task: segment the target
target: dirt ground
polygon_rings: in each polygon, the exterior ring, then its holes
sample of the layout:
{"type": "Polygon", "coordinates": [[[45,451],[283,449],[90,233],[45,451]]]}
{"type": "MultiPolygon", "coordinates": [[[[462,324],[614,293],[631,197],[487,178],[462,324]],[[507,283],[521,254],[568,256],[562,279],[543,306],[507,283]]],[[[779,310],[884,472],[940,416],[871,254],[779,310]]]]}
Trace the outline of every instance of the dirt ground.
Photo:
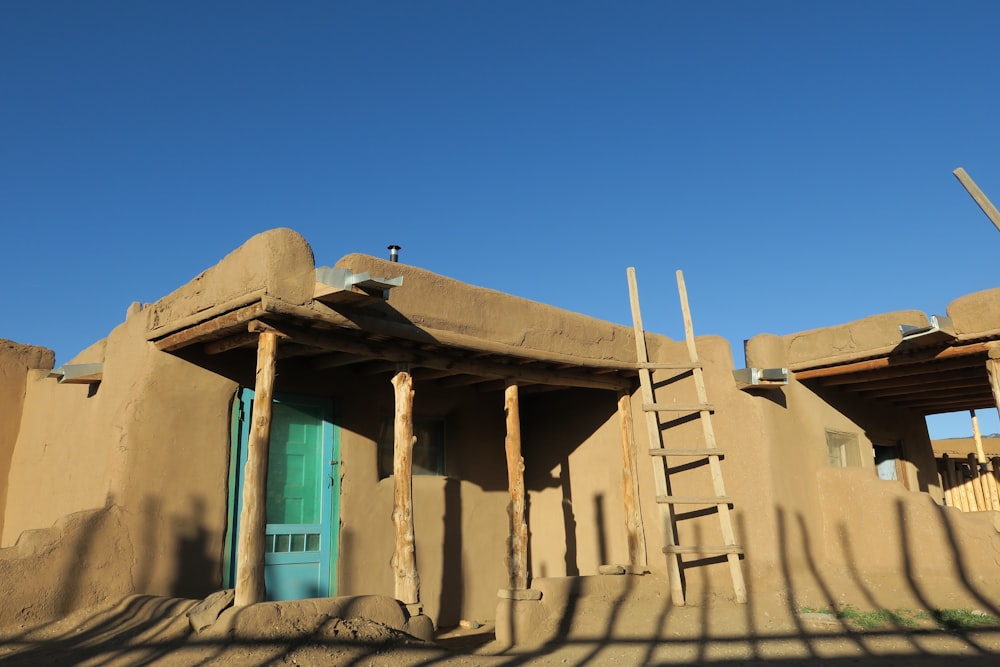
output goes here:
{"type": "Polygon", "coordinates": [[[279,612],[237,631],[215,628],[193,633],[185,614],[196,602],[133,595],[113,605],[79,611],[59,621],[33,628],[9,627],[0,630],[0,666],[123,665],[206,666],[323,665],[367,666],[634,665],[712,664],[720,666],[750,664],[803,665],[821,661],[826,665],[995,665],[1000,664],[1000,627],[945,632],[929,620],[916,628],[890,627],[862,631],[831,616],[794,608],[779,594],[761,593],[744,606],[725,599],[704,600],[684,607],[672,607],[663,595],[657,592],[626,596],[593,596],[576,600],[549,629],[549,639],[512,648],[499,645],[494,638],[492,621],[467,622],[467,627],[439,632],[435,643],[424,642],[366,619],[321,618],[313,622],[279,612]]]}

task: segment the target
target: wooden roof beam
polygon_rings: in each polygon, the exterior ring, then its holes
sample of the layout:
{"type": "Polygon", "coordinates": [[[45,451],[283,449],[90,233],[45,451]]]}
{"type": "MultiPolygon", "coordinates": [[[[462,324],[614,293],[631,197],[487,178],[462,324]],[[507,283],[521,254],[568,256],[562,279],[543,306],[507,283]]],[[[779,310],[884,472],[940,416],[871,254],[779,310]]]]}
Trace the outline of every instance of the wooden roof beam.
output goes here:
{"type": "Polygon", "coordinates": [[[939,372],[933,371],[922,374],[907,375],[879,380],[873,380],[866,382],[858,382],[856,386],[845,385],[841,383],[830,383],[819,381],[825,386],[836,386],[849,391],[861,392],[910,387],[916,387],[943,382],[975,377],[986,380],[985,365],[980,372],[974,367],[969,367],[943,371],[939,372]]]}
{"type": "Polygon", "coordinates": [[[489,361],[474,358],[453,356],[443,353],[434,354],[417,350],[395,341],[391,344],[373,344],[351,339],[336,331],[330,331],[327,336],[314,330],[301,328],[287,323],[272,323],[273,327],[285,334],[292,342],[330,351],[354,354],[369,359],[378,359],[491,378],[513,378],[525,382],[615,390],[630,389],[632,379],[618,376],[597,376],[579,372],[574,369],[561,372],[551,372],[533,368],[529,365],[489,361]]]}
{"type": "MultiPolygon", "coordinates": [[[[862,381],[864,379],[839,379],[848,375],[865,373],[868,379],[878,379],[903,375],[913,366],[934,362],[935,367],[944,368],[938,365],[945,360],[956,360],[953,365],[949,363],[946,367],[952,368],[973,366],[986,361],[982,358],[976,359],[976,355],[984,355],[993,347],[997,346],[1000,342],[999,341],[949,347],[931,354],[916,354],[875,359],[845,364],[793,371],[796,379],[801,380],[836,377],[840,380],[825,379],[824,384],[849,384],[862,381]],[[964,357],[972,357],[960,361],[964,357]]],[[[927,371],[918,369],[910,374],[918,374],[927,371]]]]}
{"type": "Polygon", "coordinates": [[[857,392],[873,398],[883,398],[897,396],[918,396],[922,394],[948,392],[955,390],[974,388],[979,389],[989,385],[985,377],[981,378],[976,377],[952,380],[943,382],[936,381],[917,386],[909,386],[881,389],[870,389],[866,387],[858,387],[857,392]]]}

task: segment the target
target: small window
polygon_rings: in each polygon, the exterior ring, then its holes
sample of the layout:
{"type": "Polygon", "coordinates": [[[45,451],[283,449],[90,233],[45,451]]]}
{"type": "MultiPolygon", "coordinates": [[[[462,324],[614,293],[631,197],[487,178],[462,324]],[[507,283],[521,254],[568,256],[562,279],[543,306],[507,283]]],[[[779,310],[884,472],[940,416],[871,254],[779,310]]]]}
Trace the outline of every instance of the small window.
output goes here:
{"type": "Polygon", "coordinates": [[[833,467],[862,467],[860,452],[859,439],[858,434],[827,430],[826,439],[829,465],[833,467]]]}
{"type": "MultiPolygon", "coordinates": [[[[441,476],[445,475],[444,442],[444,420],[414,420],[413,429],[416,440],[413,451],[412,470],[413,475],[441,476]]],[[[394,425],[390,418],[381,428],[378,446],[379,458],[379,478],[383,479],[393,475],[394,441],[394,425]]]]}

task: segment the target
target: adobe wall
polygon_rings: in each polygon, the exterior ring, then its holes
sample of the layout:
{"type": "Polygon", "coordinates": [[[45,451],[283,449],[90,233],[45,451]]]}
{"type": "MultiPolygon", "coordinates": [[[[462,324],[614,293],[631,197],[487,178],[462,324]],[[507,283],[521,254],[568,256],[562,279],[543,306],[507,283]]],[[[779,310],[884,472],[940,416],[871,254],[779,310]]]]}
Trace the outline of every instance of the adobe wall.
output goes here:
{"type": "Polygon", "coordinates": [[[76,610],[120,599],[132,591],[130,575],[134,554],[121,508],[110,507],[67,515],[48,528],[23,532],[14,546],[0,549],[0,581],[6,582],[0,600],[0,626],[17,625],[28,626],[58,619],[76,610]]]}
{"type": "Polygon", "coordinates": [[[420,268],[360,254],[350,254],[339,260],[335,267],[350,269],[356,273],[367,272],[376,277],[404,277],[403,286],[391,290],[387,306],[401,313],[416,325],[429,330],[450,331],[492,343],[514,347],[521,351],[538,350],[550,355],[634,362],[635,358],[634,336],[630,327],[626,327],[493,290],[467,284],[420,268]]]}
{"type": "Polygon", "coordinates": [[[4,339],[0,339],[0,536],[2,536],[10,466],[16,440],[20,427],[28,374],[33,370],[47,371],[52,369],[54,362],[54,352],[45,348],[20,344],[4,339]]]}
{"type": "Polygon", "coordinates": [[[146,308],[147,326],[152,332],[208,311],[225,311],[264,295],[276,296],[292,304],[303,304],[311,300],[315,284],[313,252],[302,236],[290,229],[278,228],[255,235],[212,267],[204,271],[189,282],[146,308]]]}
{"type": "MultiPolygon", "coordinates": [[[[504,444],[505,426],[502,392],[441,391],[415,381],[414,418],[444,418],[446,427],[446,475],[413,477],[413,502],[417,560],[424,611],[442,627],[454,626],[461,619],[491,619],[495,613],[498,589],[507,587],[505,562],[509,499],[504,444]]],[[[532,577],[595,574],[600,564],[626,560],[621,477],[621,446],[614,393],[579,389],[521,396],[522,432],[532,577]]],[[[393,594],[393,574],[389,564],[395,537],[392,523],[393,487],[391,478],[378,479],[377,442],[381,428],[392,421],[392,389],[388,381],[372,380],[362,385],[351,383],[352,391],[338,394],[334,402],[339,431],[342,468],[340,554],[338,569],[339,594],[393,594]]]]}
{"type": "MultiPolygon", "coordinates": [[[[942,493],[923,415],[877,401],[867,401],[833,388],[810,388],[792,378],[776,400],[761,404],[769,440],[770,464],[774,477],[775,536],[779,547],[777,569],[771,573],[771,587],[784,590],[800,604],[823,606],[849,599],[888,607],[919,603],[918,596],[968,600],[1000,594],[996,586],[965,584],[955,562],[975,562],[979,571],[987,571],[1000,547],[1000,536],[990,521],[978,516],[967,521],[955,511],[940,507],[942,493]],[[862,450],[861,468],[832,468],[827,461],[826,430],[856,434],[862,450]],[[899,442],[902,447],[907,488],[902,481],[879,481],[874,470],[872,442],[899,442]]],[[[910,310],[826,329],[780,337],[764,334],[746,343],[747,366],[764,367],[807,367],[823,360],[860,358],[891,347],[890,340],[899,341],[898,324],[910,318],[910,310]],[[832,340],[844,341],[831,355],[832,340]]]]}
{"type": "Polygon", "coordinates": [[[29,376],[21,426],[13,456],[1,546],[13,545],[22,531],[47,528],[62,517],[85,510],[114,506],[123,508],[122,520],[131,536],[136,561],[130,572],[136,592],[169,595],[200,595],[219,587],[218,572],[226,517],[225,481],[228,462],[229,407],[236,384],[156,349],[145,340],[146,313],[135,303],[122,323],[103,341],[82,352],[72,363],[104,362],[103,380],[97,385],[60,384],[40,371],[29,376]]]}

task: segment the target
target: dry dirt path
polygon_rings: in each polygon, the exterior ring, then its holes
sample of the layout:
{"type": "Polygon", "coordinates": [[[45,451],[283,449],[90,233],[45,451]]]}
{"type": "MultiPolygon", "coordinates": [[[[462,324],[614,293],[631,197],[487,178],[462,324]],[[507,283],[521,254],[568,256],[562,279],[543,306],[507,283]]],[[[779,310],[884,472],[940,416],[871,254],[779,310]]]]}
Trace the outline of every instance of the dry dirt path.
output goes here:
{"type": "Polygon", "coordinates": [[[191,633],[184,614],[193,602],[135,595],[111,607],[81,611],[57,622],[32,629],[6,628],[0,631],[0,667],[27,666],[96,665],[228,666],[299,665],[394,666],[637,665],[705,664],[722,666],[752,664],[795,665],[1000,665],[1000,627],[955,633],[936,629],[929,622],[919,629],[891,628],[859,632],[836,620],[804,618],[777,599],[741,606],[723,600],[676,609],[656,595],[629,599],[588,599],[579,601],[554,629],[557,640],[509,650],[495,643],[489,623],[476,630],[444,633],[436,644],[423,643],[372,621],[332,619],[318,630],[289,634],[289,628],[261,627],[237,637],[191,633]]]}

